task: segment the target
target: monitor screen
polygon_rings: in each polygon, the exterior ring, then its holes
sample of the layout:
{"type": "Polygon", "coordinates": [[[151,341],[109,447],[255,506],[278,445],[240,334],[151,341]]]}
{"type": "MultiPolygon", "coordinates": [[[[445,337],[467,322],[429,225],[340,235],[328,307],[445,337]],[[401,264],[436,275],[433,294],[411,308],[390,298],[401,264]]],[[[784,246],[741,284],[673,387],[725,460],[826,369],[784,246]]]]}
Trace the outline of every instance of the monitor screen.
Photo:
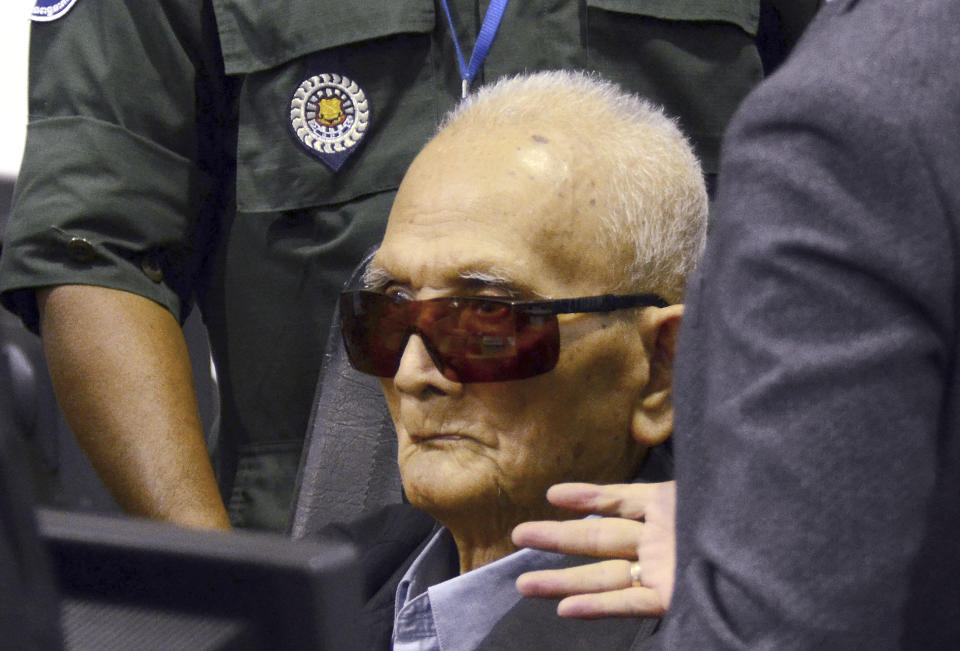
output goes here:
{"type": "Polygon", "coordinates": [[[361,605],[354,549],[346,541],[330,537],[313,541],[294,541],[272,534],[245,532],[224,533],[184,529],[157,522],[43,510],[38,515],[41,538],[48,549],[61,595],[61,620],[66,649],[351,649],[356,615],[361,605]]]}

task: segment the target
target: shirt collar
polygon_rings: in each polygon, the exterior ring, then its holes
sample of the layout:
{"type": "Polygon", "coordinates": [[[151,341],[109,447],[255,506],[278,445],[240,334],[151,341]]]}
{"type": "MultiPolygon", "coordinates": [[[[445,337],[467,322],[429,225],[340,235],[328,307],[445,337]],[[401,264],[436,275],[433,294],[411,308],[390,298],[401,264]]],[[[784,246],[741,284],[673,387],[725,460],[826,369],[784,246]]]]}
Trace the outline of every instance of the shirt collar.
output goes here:
{"type": "Polygon", "coordinates": [[[395,604],[394,648],[439,649],[443,651],[456,651],[476,648],[503,616],[513,608],[522,597],[515,589],[515,580],[521,574],[528,571],[566,567],[583,563],[582,558],[533,549],[522,549],[503,558],[461,575],[457,574],[457,564],[450,561],[457,558],[456,546],[448,530],[441,528],[431,539],[411,565],[398,585],[395,604]]]}

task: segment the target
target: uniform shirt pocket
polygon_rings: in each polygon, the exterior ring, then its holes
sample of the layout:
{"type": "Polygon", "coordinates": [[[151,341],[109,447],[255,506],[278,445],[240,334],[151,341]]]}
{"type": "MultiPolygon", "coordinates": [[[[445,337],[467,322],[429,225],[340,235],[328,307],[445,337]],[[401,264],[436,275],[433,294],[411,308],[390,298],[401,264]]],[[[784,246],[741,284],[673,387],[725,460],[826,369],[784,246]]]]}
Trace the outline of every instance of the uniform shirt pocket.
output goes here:
{"type": "Polygon", "coordinates": [[[436,17],[432,0],[392,0],[386,3],[297,0],[281,3],[266,3],[259,0],[219,0],[215,2],[227,73],[242,78],[238,106],[239,124],[237,150],[237,202],[240,213],[278,212],[342,203],[367,195],[395,189],[409,163],[433,132],[441,109],[437,106],[431,37],[436,17]],[[291,126],[291,101],[302,82],[317,75],[331,75],[351,81],[367,102],[369,124],[363,137],[338,170],[331,169],[297,139],[291,126]]]}
{"type": "Polygon", "coordinates": [[[710,22],[728,22],[740,27],[743,31],[752,36],[756,35],[759,21],[759,0],[587,0],[587,5],[609,11],[641,15],[666,20],[676,20],[710,22]]]}

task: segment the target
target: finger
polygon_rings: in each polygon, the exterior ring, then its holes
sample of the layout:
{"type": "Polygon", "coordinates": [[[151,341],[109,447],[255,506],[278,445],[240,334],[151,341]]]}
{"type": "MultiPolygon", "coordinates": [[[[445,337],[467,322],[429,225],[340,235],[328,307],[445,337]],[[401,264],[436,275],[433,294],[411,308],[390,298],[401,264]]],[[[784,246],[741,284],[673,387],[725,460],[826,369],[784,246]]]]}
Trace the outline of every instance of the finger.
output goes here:
{"type": "Polygon", "coordinates": [[[564,599],[558,604],[557,613],[563,617],[589,619],[614,616],[648,616],[661,617],[666,611],[658,594],[653,590],[643,587],[632,587],[608,592],[570,596],[564,599]]]}
{"type": "Polygon", "coordinates": [[[630,562],[625,560],[611,560],[557,570],[543,570],[524,573],[517,578],[516,587],[521,594],[528,597],[562,597],[570,595],[622,589],[631,585],[630,562]]]}
{"type": "Polygon", "coordinates": [[[648,506],[661,496],[663,484],[622,484],[600,485],[580,483],[568,483],[552,486],[547,493],[547,498],[553,505],[570,510],[636,519],[642,518],[647,512],[648,506]]]}
{"type": "Polygon", "coordinates": [[[621,518],[587,518],[589,519],[562,521],[543,521],[523,523],[514,528],[512,535],[512,542],[519,547],[534,547],[546,550],[604,558],[628,558],[635,559],[637,554],[637,543],[640,538],[644,525],[638,522],[621,518]]]}

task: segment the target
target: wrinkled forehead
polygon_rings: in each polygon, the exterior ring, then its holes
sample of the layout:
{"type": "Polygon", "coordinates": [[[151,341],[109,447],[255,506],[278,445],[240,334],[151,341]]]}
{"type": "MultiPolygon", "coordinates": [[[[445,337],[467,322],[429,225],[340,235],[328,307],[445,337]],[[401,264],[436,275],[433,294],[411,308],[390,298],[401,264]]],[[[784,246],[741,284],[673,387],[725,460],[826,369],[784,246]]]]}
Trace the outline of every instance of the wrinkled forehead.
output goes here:
{"type": "Polygon", "coordinates": [[[373,266],[415,286],[441,286],[467,274],[496,276],[545,295],[574,291],[569,285],[585,279],[597,281],[592,268],[602,255],[597,250],[596,215],[582,209],[591,202],[592,175],[584,171],[565,139],[543,129],[511,127],[495,134],[478,134],[470,130],[437,136],[416,159],[403,180],[392,209],[382,244],[373,266]]]}

